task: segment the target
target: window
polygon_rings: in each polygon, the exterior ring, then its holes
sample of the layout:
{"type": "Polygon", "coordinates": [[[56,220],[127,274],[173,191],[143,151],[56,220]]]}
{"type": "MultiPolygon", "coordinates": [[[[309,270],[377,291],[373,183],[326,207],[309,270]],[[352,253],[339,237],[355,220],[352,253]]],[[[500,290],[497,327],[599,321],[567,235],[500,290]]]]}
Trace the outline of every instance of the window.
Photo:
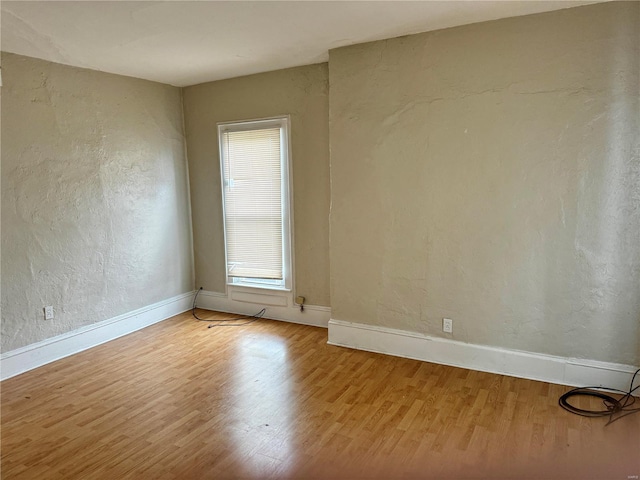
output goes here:
{"type": "Polygon", "coordinates": [[[227,284],[291,290],[290,220],[288,139],[289,121],[287,117],[218,125],[223,197],[227,278],[227,284]]]}

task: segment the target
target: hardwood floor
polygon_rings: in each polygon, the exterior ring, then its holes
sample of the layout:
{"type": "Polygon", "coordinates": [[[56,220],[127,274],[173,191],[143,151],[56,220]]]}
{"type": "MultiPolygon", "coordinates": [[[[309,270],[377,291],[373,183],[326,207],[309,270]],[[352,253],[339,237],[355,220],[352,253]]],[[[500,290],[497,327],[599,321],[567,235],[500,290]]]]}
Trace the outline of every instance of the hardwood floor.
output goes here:
{"type": "MultiPolygon", "coordinates": [[[[82,479],[357,478],[558,478],[629,479],[640,474],[640,413],[606,426],[607,419],[577,417],[561,409],[556,402],[566,387],[329,346],[325,329],[265,320],[243,327],[212,328],[185,313],[133,334],[2,382],[2,479],[82,479]]],[[[597,404],[585,401],[582,408],[597,404]]]]}

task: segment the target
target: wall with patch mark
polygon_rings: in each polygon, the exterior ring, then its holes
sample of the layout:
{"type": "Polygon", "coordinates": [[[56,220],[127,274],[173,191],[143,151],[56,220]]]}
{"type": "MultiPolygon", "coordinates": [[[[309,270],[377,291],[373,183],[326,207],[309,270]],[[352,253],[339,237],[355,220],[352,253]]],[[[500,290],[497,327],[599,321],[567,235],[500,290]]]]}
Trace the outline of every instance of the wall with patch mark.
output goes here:
{"type": "Polygon", "coordinates": [[[71,67],[2,52],[2,218],[1,298],[2,306],[1,347],[4,352],[122,314],[192,290],[193,278],[187,172],[182,127],[181,92],[178,88],[142,80],[71,67]],[[45,322],[42,309],[47,304],[55,308],[55,320],[45,322]]]}
{"type": "Polygon", "coordinates": [[[637,365],[640,361],[640,110],[639,98],[640,3],[613,2],[524,17],[512,18],[336,49],[330,52],[331,230],[330,245],[332,318],[442,336],[442,317],[454,318],[454,339],[482,345],[637,365]]]}

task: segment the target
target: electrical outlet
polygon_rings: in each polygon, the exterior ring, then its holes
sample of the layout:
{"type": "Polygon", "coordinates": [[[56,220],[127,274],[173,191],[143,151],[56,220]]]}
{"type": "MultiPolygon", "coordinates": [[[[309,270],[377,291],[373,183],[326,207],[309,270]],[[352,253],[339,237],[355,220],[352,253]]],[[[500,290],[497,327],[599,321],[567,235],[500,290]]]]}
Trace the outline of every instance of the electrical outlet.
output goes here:
{"type": "Polygon", "coordinates": [[[443,318],[443,332],[448,333],[452,333],[453,327],[453,319],[443,318]]]}
{"type": "Polygon", "coordinates": [[[54,317],[54,311],[53,306],[45,306],[44,308],[45,320],[52,320],[54,317]]]}

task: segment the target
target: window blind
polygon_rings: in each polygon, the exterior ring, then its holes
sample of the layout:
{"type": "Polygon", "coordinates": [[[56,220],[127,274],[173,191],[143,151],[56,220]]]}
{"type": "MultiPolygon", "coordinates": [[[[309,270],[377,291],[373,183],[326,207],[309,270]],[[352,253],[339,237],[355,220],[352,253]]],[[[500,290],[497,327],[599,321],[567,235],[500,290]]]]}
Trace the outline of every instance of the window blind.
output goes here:
{"type": "Polygon", "coordinates": [[[223,176],[228,276],[260,279],[283,279],[283,207],[281,143],[281,127],[236,131],[224,131],[221,135],[221,151],[223,158],[223,176]]]}

